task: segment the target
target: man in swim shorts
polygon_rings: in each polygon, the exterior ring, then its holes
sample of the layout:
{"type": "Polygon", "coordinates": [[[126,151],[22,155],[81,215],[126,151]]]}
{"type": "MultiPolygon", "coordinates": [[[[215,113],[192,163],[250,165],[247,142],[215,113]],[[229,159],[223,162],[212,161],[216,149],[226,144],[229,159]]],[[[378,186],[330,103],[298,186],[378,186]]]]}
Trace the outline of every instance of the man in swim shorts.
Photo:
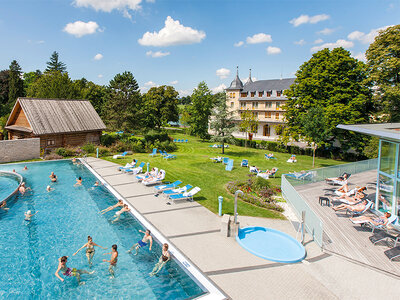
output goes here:
{"type": "Polygon", "coordinates": [[[108,269],[111,276],[110,278],[114,278],[115,276],[115,272],[114,270],[117,264],[118,259],[118,255],[117,246],[115,243],[113,246],[112,244],[112,251],[109,253],[105,253],[102,255],[106,255],[111,254],[111,259],[109,260],[103,259],[103,262],[109,262],[110,264],[108,269]]]}
{"type": "Polygon", "coordinates": [[[50,176],[49,177],[52,182],[56,182],[57,180],[57,176],[53,173],[55,172],[51,172],[50,176]]]}
{"type": "Polygon", "coordinates": [[[94,272],[95,271],[89,272],[85,270],[79,270],[75,268],[68,268],[66,264],[68,259],[68,256],[64,256],[58,259],[59,262],[57,270],[54,275],[64,283],[64,279],[59,275],[60,270],[65,277],[70,277],[72,276],[77,278],[78,282],[79,285],[84,284],[84,282],[80,282],[80,275],[83,274],[93,274],[94,272]]]}
{"type": "Polygon", "coordinates": [[[144,233],[142,240],[140,240],[135,244],[132,246],[128,252],[129,254],[135,247],[136,253],[133,255],[137,255],[140,248],[147,246],[148,243],[149,245],[149,251],[151,251],[153,240],[151,234],[150,236],[151,231],[147,229],[146,231],[139,230],[139,232],[144,233]]]}

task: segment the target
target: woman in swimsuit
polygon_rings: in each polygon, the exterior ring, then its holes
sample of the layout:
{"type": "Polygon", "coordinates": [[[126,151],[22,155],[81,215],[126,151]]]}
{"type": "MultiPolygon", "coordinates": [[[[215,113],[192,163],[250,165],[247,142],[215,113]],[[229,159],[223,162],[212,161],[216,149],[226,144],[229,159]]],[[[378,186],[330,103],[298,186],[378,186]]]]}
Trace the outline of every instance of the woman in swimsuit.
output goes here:
{"type": "Polygon", "coordinates": [[[150,236],[151,231],[147,229],[146,231],[139,230],[139,232],[144,233],[142,240],[140,240],[129,249],[128,252],[129,254],[135,247],[136,253],[133,255],[137,255],[140,248],[144,247],[145,245],[146,247],[149,242],[149,251],[151,251],[153,240],[151,234],[150,236]]]}
{"type": "Polygon", "coordinates": [[[60,270],[64,276],[69,277],[73,276],[77,278],[78,282],[79,285],[84,284],[84,282],[80,282],[80,275],[83,274],[93,274],[94,272],[95,271],[89,272],[85,270],[79,270],[75,268],[68,268],[66,264],[68,259],[68,256],[64,256],[58,259],[59,262],[57,270],[54,275],[64,283],[64,279],[59,275],[60,270]]]}
{"type": "Polygon", "coordinates": [[[164,242],[162,250],[162,254],[159,259],[158,263],[156,263],[156,264],[152,271],[149,275],[152,276],[156,275],[164,266],[170,259],[170,254],[168,250],[168,244],[164,242]]]}
{"type": "Polygon", "coordinates": [[[116,218],[113,221],[112,219],[112,223],[113,223],[119,220],[121,216],[122,213],[130,211],[130,209],[126,203],[121,210],[115,213],[114,217],[116,218]]]}
{"type": "Polygon", "coordinates": [[[80,176],[77,180],[76,178],[76,184],[75,182],[74,186],[78,186],[82,185],[82,179],[80,176]]]}
{"type": "Polygon", "coordinates": [[[52,182],[56,182],[57,180],[57,176],[53,173],[55,172],[51,172],[50,176],[49,177],[52,182]]]}
{"type": "Polygon", "coordinates": [[[124,204],[122,200],[118,200],[118,203],[105,209],[99,212],[102,214],[103,214],[114,209],[118,207],[123,207],[124,205],[124,204]]]}
{"type": "Polygon", "coordinates": [[[357,222],[369,222],[377,226],[383,225],[383,226],[387,224],[388,220],[389,217],[390,219],[391,214],[388,212],[386,212],[383,216],[379,217],[374,217],[376,218],[363,216],[352,218],[349,219],[353,222],[359,223],[357,222]]]}
{"type": "Polygon", "coordinates": [[[38,212],[37,210],[33,215],[31,211],[32,210],[27,210],[29,211],[25,212],[24,217],[25,215],[25,221],[31,221],[31,217],[37,214],[38,212]]]}
{"type": "Polygon", "coordinates": [[[93,242],[92,237],[90,236],[88,236],[88,242],[84,244],[81,248],[76,251],[73,255],[74,256],[80,251],[84,248],[86,247],[86,258],[87,256],[89,266],[93,265],[92,264],[92,260],[95,253],[95,249],[94,246],[95,246],[99,247],[105,250],[107,249],[93,242]]]}

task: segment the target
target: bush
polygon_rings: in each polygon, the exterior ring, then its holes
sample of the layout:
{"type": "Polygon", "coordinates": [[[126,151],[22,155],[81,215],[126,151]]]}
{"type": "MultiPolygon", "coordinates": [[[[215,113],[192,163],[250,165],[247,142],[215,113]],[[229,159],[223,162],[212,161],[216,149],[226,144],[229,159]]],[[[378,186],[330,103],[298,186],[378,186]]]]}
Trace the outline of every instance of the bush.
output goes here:
{"type": "Polygon", "coordinates": [[[64,148],[60,147],[62,148],[57,148],[55,151],[56,154],[63,157],[68,157],[77,156],[81,154],[81,149],[79,148],[68,147],[64,148]]]}
{"type": "Polygon", "coordinates": [[[146,143],[148,143],[155,144],[157,140],[159,142],[170,141],[171,139],[166,132],[158,132],[154,130],[150,130],[149,132],[144,135],[144,139],[146,143]]]}
{"type": "Polygon", "coordinates": [[[56,154],[60,156],[64,157],[68,156],[66,154],[66,152],[65,148],[57,148],[55,151],[56,154]]]}
{"type": "Polygon", "coordinates": [[[108,148],[106,147],[101,146],[97,148],[99,148],[99,156],[101,157],[110,155],[110,152],[108,148]]]}
{"type": "Polygon", "coordinates": [[[88,143],[81,147],[81,148],[84,152],[89,153],[94,153],[96,152],[96,148],[94,144],[90,143],[88,143]]]}
{"type": "Polygon", "coordinates": [[[52,152],[51,153],[45,156],[44,159],[47,160],[52,160],[63,159],[63,156],[56,154],[58,153],[52,152]]]}
{"type": "Polygon", "coordinates": [[[100,141],[101,145],[108,147],[112,145],[117,140],[117,136],[114,134],[109,134],[107,133],[100,136],[100,141]]]}

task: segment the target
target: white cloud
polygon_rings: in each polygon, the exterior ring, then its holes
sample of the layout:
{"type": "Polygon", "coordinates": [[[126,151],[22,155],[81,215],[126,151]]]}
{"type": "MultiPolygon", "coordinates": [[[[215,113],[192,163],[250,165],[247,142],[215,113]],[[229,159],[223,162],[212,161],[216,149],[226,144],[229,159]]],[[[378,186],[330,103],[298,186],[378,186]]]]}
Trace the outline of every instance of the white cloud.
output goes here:
{"type": "Polygon", "coordinates": [[[305,40],[304,39],[300,39],[302,40],[296,41],[295,40],[294,44],[302,46],[306,44],[305,40]]]}
{"type": "Polygon", "coordinates": [[[260,33],[256,34],[252,35],[254,36],[248,37],[246,39],[247,44],[255,44],[268,42],[272,42],[272,40],[271,35],[263,33],[260,33]]]}
{"type": "Polygon", "coordinates": [[[149,81],[143,84],[147,87],[155,87],[158,85],[152,81],[149,81]]]}
{"type": "Polygon", "coordinates": [[[101,78],[103,78],[103,76],[104,75],[100,74],[96,77],[101,78]]]}
{"type": "Polygon", "coordinates": [[[146,0],[147,3],[155,3],[155,0],[146,0]]]}
{"type": "Polygon", "coordinates": [[[367,60],[365,54],[365,53],[360,52],[354,55],[352,55],[354,58],[364,62],[368,61],[367,60]]]}
{"type": "Polygon", "coordinates": [[[180,45],[199,43],[207,36],[203,31],[199,31],[190,27],[186,27],[181,24],[178,20],[173,20],[169,15],[165,21],[165,26],[158,32],[146,32],[141,39],[138,40],[139,44],[143,46],[155,46],[160,47],[180,45]]]}
{"type": "Polygon", "coordinates": [[[353,40],[357,40],[364,44],[369,44],[373,42],[375,38],[379,33],[379,31],[384,30],[393,25],[388,25],[390,26],[386,26],[375,29],[373,29],[368,33],[367,34],[363,32],[358,31],[354,31],[352,32],[348,35],[348,39],[353,40]]]}
{"type": "Polygon", "coordinates": [[[320,44],[324,42],[324,40],[322,39],[318,39],[313,42],[315,44],[320,44]]]}
{"type": "Polygon", "coordinates": [[[336,29],[329,28],[325,28],[322,30],[317,32],[317,34],[328,35],[332,34],[335,30],[336,29]]]}
{"type": "Polygon", "coordinates": [[[103,55],[99,53],[94,56],[94,60],[101,60],[103,57],[103,55]]]}
{"type": "Polygon", "coordinates": [[[308,23],[313,24],[326,20],[330,18],[330,16],[325,14],[322,14],[313,16],[304,15],[300,15],[300,16],[289,21],[289,23],[293,25],[295,27],[297,27],[303,24],[307,24],[308,23]]]}
{"type": "Polygon", "coordinates": [[[267,50],[267,54],[270,55],[280,54],[282,52],[280,48],[276,47],[269,46],[266,50],[267,50]]]}
{"type": "Polygon", "coordinates": [[[178,93],[179,91],[179,96],[181,97],[190,96],[192,94],[193,90],[193,89],[191,90],[179,90],[178,93]]]}
{"type": "Polygon", "coordinates": [[[158,51],[155,52],[151,51],[147,51],[146,54],[148,56],[150,56],[154,58],[158,58],[170,55],[170,52],[166,52],[158,51]]]}
{"type": "Polygon", "coordinates": [[[171,85],[175,85],[179,83],[179,81],[177,80],[172,81],[170,83],[171,85]]]}
{"type": "Polygon", "coordinates": [[[245,43],[242,41],[238,41],[240,42],[234,43],[235,48],[236,47],[240,47],[245,43]]]}
{"type": "Polygon", "coordinates": [[[97,33],[95,32],[100,31],[99,26],[96,22],[90,21],[86,23],[82,21],[77,21],[73,23],[69,23],[64,27],[63,31],[75,36],[75,37],[79,38],[85,35],[97,33]]]}
{"type": "Polygon", "coordinates": [[[74,0],[73,3],[78,7],[90,7],[98,11],[110,12],[113,10],[127,11],[128,9],[133,10],[137,10],[141,8],[140,4],[143,0],[74,0]]]}
{"type": "Polygon", "coordinates": [[[227,88],[225,84],[220,84],[219,86],[212,88],[211,87],[211,92],[214,94],[221,92],[222,92],[227,88]]]}
{"type": "Polygon", "coordinates": [[[229,69],[223,68],[219,68],[221,69],[216,70],[216,74],[220,79],[224,79],[228,77],[229,76],[231,71],[229,69]]]}
{"type": "Polygon", "coordinates": [[[354,46],[354,44],[353,42],[341,39],[340,39],[333,43],[325,43],[321,45],[312,47],[311,50],[311,52],[315,52],[321,50],[325,48],[333,49],[334,48],[341,47],[346,48],[350,48],[354,46]]]}

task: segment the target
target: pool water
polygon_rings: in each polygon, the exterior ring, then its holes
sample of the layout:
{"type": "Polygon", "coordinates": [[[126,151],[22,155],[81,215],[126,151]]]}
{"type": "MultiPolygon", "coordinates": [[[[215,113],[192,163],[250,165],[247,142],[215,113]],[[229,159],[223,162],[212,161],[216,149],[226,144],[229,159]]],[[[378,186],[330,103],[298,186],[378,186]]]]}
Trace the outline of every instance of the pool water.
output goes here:
{"type": "Polygon", "coordinates": [[[12,193],[13,193],[18,186],[19,184],[18,178],[14,175],[14,176],[9,174],[3,173],[0,172],[0,201],[2,201],[12,193]]]}
{"type": "Polygon", "coordinates": [[[74,165],[69,161],[57,161],[28,164],[28,171],[22,171],[23,165],[0,165],[0,170],[15,170],[23,176],[27,187],[33,189],[22,196],[18,196],[8,202],[9,212],[0,211],[0,246],[1,260],[0,283],[0,299],[58,299],[62,298],[71,299],[102,299],[106,298],[121,299],[180,299],[193,298],[204,293],[198,284],[173,260],[168,263],[160,273],[152,277],[148,276],[161,254],[161,245],[154,243],[151,253],[147,248],[140,250],[137,256],[125,252],[143,236],[138,230],[145,230],[131,214],[123,214],[118,222],[110,224],[116,210],[100,216],[99,211],[116,203],[115,197],[104,187],[92,187],[97,178],[85,167],[74,165]],[[79,286],[75,277],[67,277],[63,283],[54,274],[58,265],[58,258],[65,255],[69,257],[67,267],[95,271],[93,275],[82,274],[81,280],[86,283],[79,286]],[[84,249],[75,256],[71,255],[87,242],[87,235],[93,236],[94,242],[109,249],[105,250],[97,247],[91,269],[88,265],[84,249]],[[116,277],[111,280],[108,271],[108,263],[103,263],[102,259],[111,259],[101,254],[109,252],[112,244],[117,244],[119,253],[116,277]],[[24,213],[28,210],[39,213],[33,217],[31,222],[24,221],[24,213]],[[52,170],[58,177],[58,182],[51,183],[48,176],[52,170]],[[73,186],[79,176],[83,177],[83,185],[78,187],[73,186]],[[49,192],[45,191],[48,184],[55,190],[49,192]]]}

